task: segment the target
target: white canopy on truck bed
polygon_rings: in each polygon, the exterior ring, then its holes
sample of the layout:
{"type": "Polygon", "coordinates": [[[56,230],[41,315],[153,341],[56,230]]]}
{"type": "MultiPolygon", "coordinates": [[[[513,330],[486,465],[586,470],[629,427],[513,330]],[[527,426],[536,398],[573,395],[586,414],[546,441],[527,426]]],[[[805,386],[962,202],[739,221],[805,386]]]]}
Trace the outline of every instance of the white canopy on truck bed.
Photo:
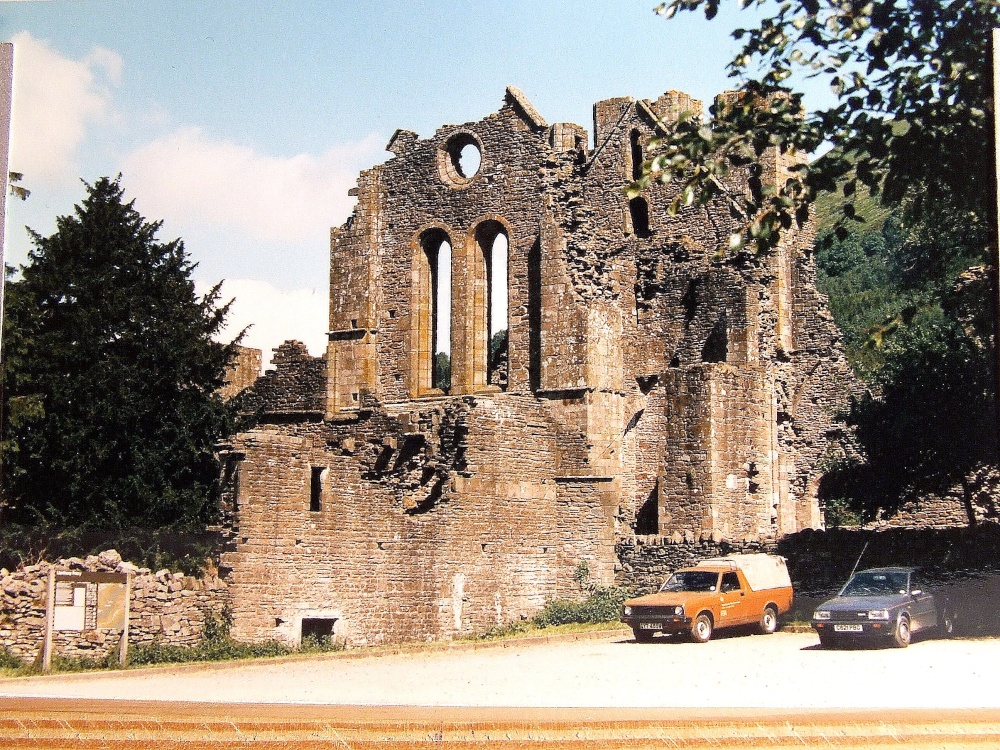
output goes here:
{"type": "Polygon", "coordinates": [[[755,591],[792,586],[787,569],[784,557],[762,554],[736,554],[724,557],[707,559],[698,563],[697,567],[706,566],[731,565],[743,571],[748,584],[755,591]]]}

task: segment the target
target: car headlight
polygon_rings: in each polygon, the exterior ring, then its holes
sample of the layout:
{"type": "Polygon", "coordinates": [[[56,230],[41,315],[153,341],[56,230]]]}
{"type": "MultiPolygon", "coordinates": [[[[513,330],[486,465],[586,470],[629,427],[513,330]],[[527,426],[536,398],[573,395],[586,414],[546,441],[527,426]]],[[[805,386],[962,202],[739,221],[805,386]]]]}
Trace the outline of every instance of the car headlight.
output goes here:
{"type": "Polygon", "coordinates": [[[679,616],[683,616],[684,614],[684,607],[682,606],[675,606],[674,609],[673,614],[679,616]]]}
{"type": "Polygon", "coordinates": [[[888,609],[878,609],[874,610],[870,610],[868,613],[868,620],[888,620],[890,616],[888,609]]]}
{"type": "Polygon", "coordinates": [[[625,606],[624,609],[624,615],[626,616],[630,616],[632,612],[632,610],[630,606],[625,606]]]}
{"type": "Polygon", "coordinates": [[[831,616],[830,611],[824,610],[816,610],[813,614],[813,620],[829,620],[831,616]]]}

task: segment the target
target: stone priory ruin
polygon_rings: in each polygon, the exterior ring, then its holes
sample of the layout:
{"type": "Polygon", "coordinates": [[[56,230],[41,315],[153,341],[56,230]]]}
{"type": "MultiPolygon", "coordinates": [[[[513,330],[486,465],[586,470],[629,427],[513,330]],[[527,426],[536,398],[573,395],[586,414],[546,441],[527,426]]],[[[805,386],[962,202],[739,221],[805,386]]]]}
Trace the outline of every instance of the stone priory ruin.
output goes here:
{"type": "MultiPolygon", "coordinates": [[[[571,123],[548,124],[519,90],[509,86],[500,111],[476,122],[443,127],[427,140],[399,129],[386,146],[392,157],[358,178],[356,211],[331,237],[329,343],[325,357],[311,357],[301,343],[287,342],[275,351],[275,367],[242,394],[244,407],[258,415],[255,427],[234,436],[224,452],[227,509],[235,519],[236,535],[222,562],[228,570],[235,638],[297,641],[304,635],[332,635],[354,644],[454,638],[533,615],[550,599],[579,596],[581,570],[594,583],[628,582],[615,548],[640,536],[678,545],[758,543],[823,523],[816,495],[822,462],[851,382],[835,326],[815,285],[811,227],[789,230],[775,252],[759,256],[717,254],[737,225],[722,201],[668,215],[672,186],[656,185],[629,201],[622,187],[637,177],[649,143],[684,112],[701,112],[702,103],[674,90],[653,101],[619,97],[595,104],[593,147],[584,128],[571,123]]],[[[766,187],[786,178],[790,158],[771,150],[756,168],[766,187]]],[[[746,171],[731,175],[731,185],[745,190],[746,171]]]]}

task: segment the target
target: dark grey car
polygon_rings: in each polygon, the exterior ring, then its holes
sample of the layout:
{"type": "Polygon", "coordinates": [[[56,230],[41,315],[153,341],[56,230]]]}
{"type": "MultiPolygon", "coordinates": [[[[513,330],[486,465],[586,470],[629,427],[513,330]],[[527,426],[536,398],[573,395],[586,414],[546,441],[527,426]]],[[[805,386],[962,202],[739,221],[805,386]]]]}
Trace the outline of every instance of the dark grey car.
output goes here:
{"type": "Polygon", "coordinates": [[[916,569],[905,567],[888,567],[861,571],[854,574],[836,597],[823,603],[813,612],[812,625],[818,634],[822,645],[828,647],[854,642],[889,644],[902,648],[909,645],[912,633],[935,628],[944,635],[950,635],[953,629],[953,616],[946,601],[937,598],[923,587],[916,569]]]}

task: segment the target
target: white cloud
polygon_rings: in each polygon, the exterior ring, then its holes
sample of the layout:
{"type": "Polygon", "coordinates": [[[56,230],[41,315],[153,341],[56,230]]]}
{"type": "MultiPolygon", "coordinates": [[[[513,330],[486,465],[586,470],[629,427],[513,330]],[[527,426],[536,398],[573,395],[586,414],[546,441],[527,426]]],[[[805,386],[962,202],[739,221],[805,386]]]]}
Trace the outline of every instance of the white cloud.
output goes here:
{"type": "MultiPolygon", "coordinates": [[[[242,342],[244,346],[261,349],[265,368],[269,365],[273,349],[286,340],[295,339],[305,343],[313,356],[319,356],[326,352],[328,313],[328,294],[326,290],[303,288],[285,292],[264,281],[245,279],[224,281],[220,299],[223,303],[235,298],[228,317],[226,329],[218,337],[220,341],[229,342],[245,327],[251,326],[242,342]]],[[[211,288],[211,284],[196,282],[197,292],[203,295],[211,288]]]]}
{"type": "Polygon", "coordinates": [[[338,225],[348,216],[355,202],[346,192],[354,186],[359,170],[372,164],[383,150],[383,140],[374,134],[355,144],[337,145],[318,155],[302,154],[286,158],[258,153],[254,149],[228,141],[214,140],[197,127],[183,127],[136,150],[125,159],[123,173],[131,192],[140,197],[141,209],[148,215],[163,217],[176,227],[207,224],[228,230],[239,230],[251,239],[294,242],[306,240],[323,242],[331,226],[338,225]]]}
{"type": "Polygon", "coordinates": [[[96,46],[83,60],[72,60],[61,55],[45,42],[24,31],[14,36],[14,90],[10,165],[12,170],[25,173],[33,185],[45,182],[58,185],[75,182],[78,172],[76,157],[88,125],[111,119],[111,88],[121,81],[123,60],[116,52],[96,46]]]}

